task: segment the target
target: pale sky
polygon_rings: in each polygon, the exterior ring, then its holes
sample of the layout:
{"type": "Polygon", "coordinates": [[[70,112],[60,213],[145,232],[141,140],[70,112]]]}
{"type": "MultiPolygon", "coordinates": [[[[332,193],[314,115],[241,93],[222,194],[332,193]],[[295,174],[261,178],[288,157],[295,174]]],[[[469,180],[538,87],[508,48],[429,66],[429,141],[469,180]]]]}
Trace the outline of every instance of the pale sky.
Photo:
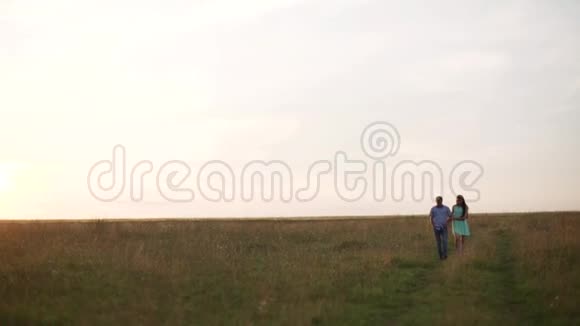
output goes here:
{"type": "MultiPolygon", "coordinates": [[[[474,160],[484,168],[484,174],[475,186],[480,192],[480,201],[470,203],[474,212],[580,210],[580,4],[576,1],[483,1],[249,0],[165,1],[0,0],[0,218],[44,218],[358,215],[427,213],[431,200],[373,201],[370,197],[346,204],[335,195],[331,178],[321,178],[321,195],[311,202],[245,202],[238,198],[231,203],[212,203],[200,199],[190,203],[168,203],[154,190],[154,176],[145,181],[146,194],[142,203],[132,202],[127,191],[115,202],[104,203],[90,196],[86,178],[93,163],[111,159],[113,147],[119,143],[126,148],[128,168],[140,160],[152,160],[155,170],[168,160],[182,160],[191,165],[192,175],[186,183],[194,187],[197,170],[206,162],[221,159],[237,170],[251,160],[282,160],[292,167],[297,188],[305,185],[308,165],[319,160],[333,160],[336,151],[345,151],[349,158],[372,162],[360,149],[360,133],[373,121],[386,121],[396,127],[401,137],[399,154],[387,159],[387,166],[405,160],[438,162],[446,176],[458,161],[474,160]]],[[[448,205],[453,203],[453,195],[446,185],[443,194],[448,205]]]]}

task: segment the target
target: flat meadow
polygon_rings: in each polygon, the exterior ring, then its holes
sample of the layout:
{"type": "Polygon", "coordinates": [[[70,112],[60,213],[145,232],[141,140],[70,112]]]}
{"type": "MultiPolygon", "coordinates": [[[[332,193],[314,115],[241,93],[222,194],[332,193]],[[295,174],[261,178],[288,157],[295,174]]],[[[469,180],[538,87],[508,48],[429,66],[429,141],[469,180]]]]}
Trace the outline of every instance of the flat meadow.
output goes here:
{"type": "Polygon", "coordinates": [[[529,213],[525,214],[473,214],[470,218],[472,233],[462,256],[454,251],[451,239],[449,260],[439,261],[432,232],[427,217],[387,217],[383,218],[226,220],[78,221],[0,221],[0,325],[98,325],[121,324],[157,325],[412,325],[420,324],[439,325],[459,324],[580,325],[580,213],[529,213]]]}

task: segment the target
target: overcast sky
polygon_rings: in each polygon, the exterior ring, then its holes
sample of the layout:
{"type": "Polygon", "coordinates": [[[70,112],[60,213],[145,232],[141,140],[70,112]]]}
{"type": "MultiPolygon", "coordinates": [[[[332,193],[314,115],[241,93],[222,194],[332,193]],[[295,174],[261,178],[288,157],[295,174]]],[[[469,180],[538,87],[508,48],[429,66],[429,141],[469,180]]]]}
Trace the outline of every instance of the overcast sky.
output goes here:
{"type": "MultiPolygon", "coordinates": [[[[187,184],[194,185],[198,169],[207,161],[222,159],[236,169],[253,160],[282,160],[294,169],[296,187],[304,186],[308,165],[319,160],[334,160],[335,151],[343,151],[351,158],[373,162],[360,148],[361,131],[373,121],[388,121],[400,134],[400,152],[386,160],[389,167],[403,160],[431,160],[440,165],[446,178],[455,164],[466,159],[480,163],[485,172],[475,186],[480,192],[480,200],[470,203],[475,212],[557,210],[580,210],[580,59],[580,4],[576,1],[467,1],[262,0],[165,1],[0,0],[0,218],[60,218],[77,217],[350,215],[427,213],[431,200],[376,201],[366,197],[348,204],[334,195],[332,178],[321,178],[321,195],[311,202],[244,202],[238,198],[230,203],[211,203],[200,199],[190,203],[168,203],[154,190],[154,176],[145,181],[146,194],[142,203],[132,203],[127,191],[114,202],[102,203],[91,196],[86,177],[94,162],[111,159],[113,147],[119,143],[126,148],[128,167],[141,160],[152,160],[155,170],[168,160],[182,160],[191,165],[192,175],[187,184]]],[[[445,182],[443,194],[450,205],[453,193],[445,182]]]]}

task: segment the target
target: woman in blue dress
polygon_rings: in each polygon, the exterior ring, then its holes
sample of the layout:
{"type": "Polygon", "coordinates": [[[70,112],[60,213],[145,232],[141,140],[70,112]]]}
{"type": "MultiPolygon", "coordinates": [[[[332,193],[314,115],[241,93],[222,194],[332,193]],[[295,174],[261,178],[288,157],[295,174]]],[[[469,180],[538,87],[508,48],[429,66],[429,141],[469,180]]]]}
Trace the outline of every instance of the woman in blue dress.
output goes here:
{"type": "Polygon", "coordinates": [[[456,205],[453,206],[452,211],[452,221],[453,231],[455,238],[455,247],[458,252],[462,254],[463,250],[465,237],[470,236],[469,226],[467,221],[469,216],[469,208],[466,204],[463,196],[458,194],[456,201],[456,205]]]}

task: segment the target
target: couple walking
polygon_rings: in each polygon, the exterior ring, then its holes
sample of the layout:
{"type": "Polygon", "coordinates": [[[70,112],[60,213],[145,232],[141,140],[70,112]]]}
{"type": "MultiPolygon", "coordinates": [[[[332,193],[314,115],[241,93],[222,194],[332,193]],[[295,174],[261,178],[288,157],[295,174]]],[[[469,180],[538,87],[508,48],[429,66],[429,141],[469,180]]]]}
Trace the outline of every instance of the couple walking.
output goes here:
{"type": "Polygon", "coordinates": [[[467,222],[468,216],[468,208],[462,195],[457,195],[456,202],[451,211],[447,206],[443,205],[443,199],[440,195],[436,199],[436,206],[433,207],[430,212],[430,219],[434,230],[439,256],[442,260],[447,258],[448,226],[449,222],[452,222],[453,233],[455,237],[455,247],[458,252],[462,254],[465,237],[470,236],[470,230],[467,222]]]}

